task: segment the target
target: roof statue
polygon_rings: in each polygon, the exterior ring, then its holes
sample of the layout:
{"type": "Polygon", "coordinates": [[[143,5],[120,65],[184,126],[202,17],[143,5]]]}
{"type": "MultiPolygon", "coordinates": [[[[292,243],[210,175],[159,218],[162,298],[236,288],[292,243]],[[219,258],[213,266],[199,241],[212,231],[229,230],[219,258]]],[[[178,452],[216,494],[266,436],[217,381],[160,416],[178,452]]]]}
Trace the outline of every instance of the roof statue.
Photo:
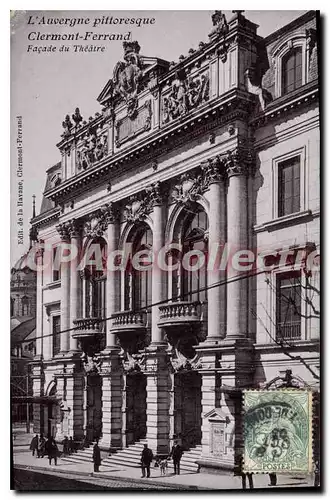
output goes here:
{"type": "Polygon", "coordinates": [[[131,119],[135,118],[138,105],[137,95],[140,87],[141,77],[142,79],[141,63],[139,55],[140,50],[140,46],[137,41],[123,43],[124,53],[124,58],[125,62],[118,62],[114,70],[113,80],[115,93],[119,94],[124,98],[127,105],[127,114],[131,119]]]}

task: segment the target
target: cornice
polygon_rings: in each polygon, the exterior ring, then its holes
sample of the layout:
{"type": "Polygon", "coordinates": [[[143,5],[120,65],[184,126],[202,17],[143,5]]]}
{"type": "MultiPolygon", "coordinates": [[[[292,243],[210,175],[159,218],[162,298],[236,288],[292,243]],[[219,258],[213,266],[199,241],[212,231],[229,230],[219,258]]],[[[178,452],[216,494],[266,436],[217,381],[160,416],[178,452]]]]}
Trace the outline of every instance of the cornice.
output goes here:
{"type": "Polygon", "coordinates": [[[263,113],[251,118],[249,123],[253,128],[257,128],[263,126],[267,123],[289,115],[296,109],[303,107],[317,101],[319,93],[318,85],[318,81],[315,80],[301,87],[294,92],[291,93],[274,100],[267,106],[263,113]]]}
{"type": "Polygon", "coordinates": [[[188,140],[198,136],[217,126],[221,125],[236,118],[247,119],[249,111],[249,105],[253,103],[253,96],[244,91],[233,89],[212,102],[208,102],[198,109],[182,119],[178,118],[138,143],[112,156],[108,156],[99,161],[96,165],[63,182],[58,186],[43,194],[52,200],[64,199],[73,192],[76,196],[88,186],[96,186],[103,182],[108,173],[119,175],[128,168],[134,167],[151,159],[174,149],[188,140]]]}
{"type": "Polygon", "coordinates": [[[60,217],[61,213],[61,211],[60,207],[56,207],[51,210],[44,213],[42,213],[35,217],[30,220],[31,225],[35,228],[37,228],[45,225],[50,222],[52,222],[60,217]]]}

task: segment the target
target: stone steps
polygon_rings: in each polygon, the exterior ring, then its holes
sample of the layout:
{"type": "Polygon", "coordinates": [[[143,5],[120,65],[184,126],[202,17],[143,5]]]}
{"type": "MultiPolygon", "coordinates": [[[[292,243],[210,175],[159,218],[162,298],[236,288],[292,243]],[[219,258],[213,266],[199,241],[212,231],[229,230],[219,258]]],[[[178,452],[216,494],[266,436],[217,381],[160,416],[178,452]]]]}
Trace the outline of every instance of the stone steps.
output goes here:
{"type": "MultiPolygon", "coordinates": [[[[140,458],[145,440],[142,440],[132,445],[111,455],[102,461],[102,466],[117,467],[127,468],[126,467],[140,468],[140,458]]],[[[200,445],[196,447],[184,452],[180,465],[180,471],[185,472],[194,473],[198,472],[198,466],[195,461],[200,457],[202,449],[200,445]]],[[[169,459],[168,465],[168,469],[170,472],[174,471],[173,461],[169,459]]]]}
{"type": "MultiPolygon", "coordinates": [[[[136,468],[140,468],[140,461],[141,453],[145,443],[148,441],[144,440],[141,440],[124,449],[110,455],[106,458],[102,460],[102,467],[117,468],[124,469],[128,467],[136,468]]],[[[199,445],[183,453],[180,465],[180,471],[184,473],[198,473],[198,466],[195,461],[200,457],[202,449],[200,445],[199,445]]],[[[82,450],[79,450],[71,455],[62,456],[62,460],[71,463],[93,463],[93,442],[89,447],[82,450]]],[[[168,460],[168,472],[174,472],[173,460],[168,460]]]]}
{"type": "Polygon", "coordinates": [[[135,443],[113,454],[106,458],[102,462],[102,466],[117,467],[123,467],[121,468],[131,467],[140,468],[140,461],[141,453],[143,449],[144,445],[148,441],[144,440],[140,440],[135,443]]]}

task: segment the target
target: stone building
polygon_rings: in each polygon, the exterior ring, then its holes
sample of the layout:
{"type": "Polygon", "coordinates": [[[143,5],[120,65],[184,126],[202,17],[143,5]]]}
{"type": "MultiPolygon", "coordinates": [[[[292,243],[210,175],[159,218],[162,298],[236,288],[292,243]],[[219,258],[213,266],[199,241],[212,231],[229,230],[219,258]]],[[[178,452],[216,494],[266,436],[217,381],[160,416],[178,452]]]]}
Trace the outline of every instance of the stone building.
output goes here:
{"type": "MultiPolygon", "coordinates": [[[[28,406],[24,403],[20,402],[20,399],[28,394],[32,396],[32,387],[29,375],[30,371],[29,364],[32,361],[35,354],[36,318],[36,295],[37,275],[36,271],[30,268],[27,261],[28,252],[25,252],[11,268],[10,295],[11,346],[11,391],[12,397],[17,399],[12,401],[12,409],[11,416],[13,422],[22,422],[27,420],[27,410],[28,406]]],[[[32,417],[31,407],[30,412],[32,417]]]]}
{"type": "Polygon", "coordinates": [[[97,99],[101,110],[85,121],[78,108],[65,117],[63,135],[58,145],[62,161],[49,169],[40,213],[31,221],[40,241],[35,243],[36,260],[40,267],[37,290],[37,342],[33,368],[34,395],[43,402],[34,406],[35,431],[53,433],[58,441],[68,434],[78,441],[99,439],[103,453],[117,451],[145,439],[156,454],[167,453],[175,438],[198,457],[200,469],[233,468],[242,443],[242,389],[275,384],[286,379],[290,369],[295,384],[317,388],[319,361],[319,288],[317,271],[309,271],[307,260],[316,261],[319,248],[319,134],[317,14],[312,10],[265,38],[258,36],[257,26],[236,10],[228,21],[220,11],[214,13],[207,42],[201,42],[175,63],[141,55],[138,42],[124,42],[124,53],[97,99]],[[133,260],[136,254],[143,262],[139,268],[133,260]],[[158,265],[162,256],[167,266],[158,265]],[[152,266],[146,256],[152,252],[152,266]],[[236,264],[239,250],[241,266],[236,264]],[[258,263],[251,263],[258,254],[258,263]]]}

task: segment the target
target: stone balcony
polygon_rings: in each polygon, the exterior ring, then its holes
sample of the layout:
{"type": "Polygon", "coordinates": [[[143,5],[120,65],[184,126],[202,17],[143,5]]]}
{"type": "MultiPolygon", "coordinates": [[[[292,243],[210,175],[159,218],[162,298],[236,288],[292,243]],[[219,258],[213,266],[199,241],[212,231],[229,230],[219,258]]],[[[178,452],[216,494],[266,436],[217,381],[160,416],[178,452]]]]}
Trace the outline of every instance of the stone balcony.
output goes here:
{"type": "Polygon", "coordinates": [[[158,323],[159,327],[171,329],[178,327],[179,328],[189,327],[200,326],[202,322],[202,307],[200,302],[179,301],[168,304],[159,307],[160,315],[160,319],[158,323]]]}
{"type": "Polygon", "coordinates": [[[111,332],[118,335],[123,334],[134,334],[138,335],[145,332],[147,328],[147,313],[143,312],[137,312],[137,313],[130,311],[122,311],[124,312],[115,313],[112,317],[112,323],[111,332]]]}
{"type": "Polygon", "coordinates": [[[103,330],[103,323],[100,317],[90,317],[88,318],[80,318],[73,321],[75,327],[75,331],[71,336],[79,340],[95,338],[101,334],[103,330]]]}

